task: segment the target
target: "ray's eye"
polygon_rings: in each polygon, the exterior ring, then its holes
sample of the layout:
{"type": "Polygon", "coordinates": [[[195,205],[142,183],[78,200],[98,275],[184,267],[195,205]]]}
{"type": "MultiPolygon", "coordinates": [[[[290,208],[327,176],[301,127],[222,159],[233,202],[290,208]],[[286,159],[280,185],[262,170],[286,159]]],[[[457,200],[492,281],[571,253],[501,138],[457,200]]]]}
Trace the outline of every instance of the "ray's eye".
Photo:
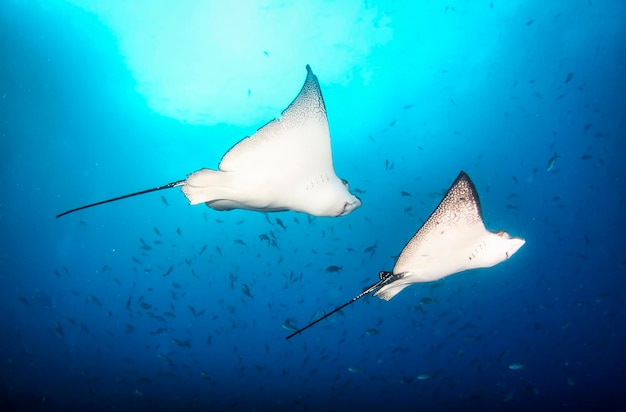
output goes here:
{"type": "Polygon", "coordinates": [[[346,188],[349,188],[349,182],[347,180],[343,179],[341,179],[341,180],[343,184],[346,188]]]}

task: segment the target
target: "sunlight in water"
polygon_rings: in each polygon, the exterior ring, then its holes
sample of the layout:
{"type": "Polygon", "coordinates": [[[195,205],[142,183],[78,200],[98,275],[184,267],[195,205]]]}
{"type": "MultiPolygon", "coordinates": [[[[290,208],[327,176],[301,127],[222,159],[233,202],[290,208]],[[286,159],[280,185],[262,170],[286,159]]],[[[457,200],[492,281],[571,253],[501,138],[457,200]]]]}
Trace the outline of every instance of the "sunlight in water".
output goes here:
{"type": "Polygon", "coordinates": [[[125,2],[117,1],[90,1],[72,0],[74,4],[96,14],[111,30],[117,40],[121,54],[137,83],[137,89],[146,99],[151,108],[160,114],[195,124],[227,123],[237,125],[257,125],[277,116],[300,86],[305,75],[305,65],[310,64],[326,84],[342,84],[355,78],[367,81],[369,73],[363,68],[372,50],[390,40],[392,33],[386,26],[388,19],[376,9],[365,7],[360,0],[347,1],[330,4],[315,1],[305,2],[215,2],[193,1],[160,3],[152,1],[125,2]]]}

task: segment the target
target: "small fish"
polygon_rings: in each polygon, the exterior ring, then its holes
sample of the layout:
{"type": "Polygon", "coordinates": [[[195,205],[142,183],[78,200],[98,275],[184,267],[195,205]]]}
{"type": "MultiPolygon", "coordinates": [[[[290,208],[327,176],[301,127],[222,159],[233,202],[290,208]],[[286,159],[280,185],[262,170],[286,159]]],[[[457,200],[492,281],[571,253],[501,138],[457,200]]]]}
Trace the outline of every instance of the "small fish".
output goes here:
{"type": "Polygon", "coordinates": [[[278,218],[276,218],[276,222],[278,225],[279,226],[283,228],[283,230],[287,230],[287,225],[286,227],[284,223],[283,222],[283,221],[278,218]]]}
{"type": "Polygon", "coordinates": [[[570,82],[573,78],[574,74],[571,72],[569,72],[566,77],[565,82],[566,84],[570,82]]]}
{"type": "Polygon", "coordinates": [[[79,325],[82,330],[88,335],[94,337],[96,336],[88,329],[87,325],[82,322],[79,325]]]}
{"type": "Polygon", "coordinates": [[[163,277],[166,277],[172,273],[173,269],[173,265],[171,265],[168,269],[163,275],[163,277]]]}
{"type": "Polygon", "coordinates": [[[150,332],[150,335],[155,336],[159,335],[164,332],[167,332],[167,329],[163,328],[157,328],[159,329],[150,332]]]}
{"type": "Polygon", "coordinates": [[[401,191],[401,195],[404,197],[410,197],[412,196],[411,193],[405,191],[401,191]]]}
{"type": "Polygon", "coordinates": [[[524,368],[524,365],[520,363],[512,363],[508,365],[508,368],[511,370],[519,370],[524,368]]]}
{"type": "Polygon", "coordinates": [[[587,132],[592,126],[592,123],[589,123],[585,125],[583,129],[583,132],[587,132]]]}
{"type": "Polygon", "coordinates": [[[163,203],[167,206],[169,206],[167,199],[162,195],[160,197],[163,203]]]}
{"type": "Polygon", "coordinates": [[[287,319],[281,326],[283,327],[281,328],[288,330],[286,331],[295,332],[299,329],[297,327],[290,323],[291,322],[287,319]]]}
{"type": "Polygon", "coordinates": [[[160,359],[164,361],[165,361],[171,365],[172,364],[173,364],[172,360],[166,355],[158,352],[157,357],[160,359]]]}
{"type": "Polygon", "coordinates": [[[239,244],[243,246],[247,246],[247,245],[243,240],[239,239],[235,239],[234,242],[239,244]]]}
{"type": "Polygon", "coordinates": [[[96,297],[92,295],[89,295],[87,299],[95,304],[99,306],[102,306],[102,304],[100,300],[96,297]]]}
{"type": "Polygon", "coordinates": [[[180,339],[173,338],[172,341],[176,346],[183,347],[190,347],[190,340],[188,339],[184,341],[178,340],[180,339]]]}
{"type": "Polygon", "coordinates": [[[64,334],[63,330],[61,326],[58,322],[54,322],[53,327],[54,331],[58,338],[63,338],[64,334]]]}
{"type": "Polygon", "coordinates": [[[422,373],[424,374],[419,374],[417,377],[418,380],[427,380],[432,378],[432,374],[426,373],[422,373]]]}
{"type": "Polygon", "coordinates": [[[251,298],[253,298],[253,296],[252,296],[249,288],[247,284],[243,283],[245,284],[242,284],[242,293],[247,296],[251,298]]]}
{"type": "Polygon", "coordinates": [[[135,257],[132,257],[132,259],[135,263],[140,264],[142,264],[142,262],[135,257]]]}
{"type": "Polygon", "coordinates": [[[555,151],[555,154],[551,157],[547,163],[546,167],[546,171],[548,172],[552,171],[556,163],[556,162],[559,157],[557,153],[555,151]]]}
{"type": "Polygon", "coordinates": [[[258,236],[260,241],[267,241],[268,245],[270,244],[270,239],[268,235],[266,234],[262,234],[258,236]]]}
{"type": "Polygon", "coordinates": [[[374,336],[380,334],[380,332],[376,329],[372,328],[365,330],[365,335],[372,336],[374,336]]]}
{"type": "Polygon", "coordinates": [[[352,373],[359,374],[363,374],[365,372],[364,369],[357,367],[348,367],[348,371],[352,373]]]}
{"type": "Polygon", "coordinates": [[[207,247],[206,243],[201,249],[199,253],[199,255],[201,255],[206,251],[207,247]]]}
{"type": "Polygon", "coordinates": [[[157,227],[153,227],[154,232],[159,236],[162,236],[161,232],[159,231],[157,227]]]}
{"type": "Polygon", "coordinates": [[[367,247],[362,251],[365,253],[367,253],[374,252],[377,246],[377,241],[375,244],[367,247]]]}
{"type": "Polygon", "coordinates": [[[149,303],[145,302],[141,302],[140,306],[145,310],[147,310],[151,308],[151,305],[149,303]]]}
{"type": "Polygon", "coordinates": [[[328,273],[332,273],[341,271],[342,270],[342,266],[331,265],[326,268],[326,272],[328,273]]]}
{"type": "Polygon", "coordinates": [[[313,321],[322,317],[326,314],[325,310],[324,309],[320,309],[311,317],[310,322],[314,322],[313,321]]]}
{"type": "Polygon", "coordinates": [[[182,234],[181,229],[179,228],[177,228],[176,232],[180,237],[182,234]]]}
{"type": "Polygon", "coordinates": [[[421,305],[425,305],[433,303],[438,303],[438,300],[435,298],[425,297],[421,299],[420,298],[419,304],[421,305]]]}

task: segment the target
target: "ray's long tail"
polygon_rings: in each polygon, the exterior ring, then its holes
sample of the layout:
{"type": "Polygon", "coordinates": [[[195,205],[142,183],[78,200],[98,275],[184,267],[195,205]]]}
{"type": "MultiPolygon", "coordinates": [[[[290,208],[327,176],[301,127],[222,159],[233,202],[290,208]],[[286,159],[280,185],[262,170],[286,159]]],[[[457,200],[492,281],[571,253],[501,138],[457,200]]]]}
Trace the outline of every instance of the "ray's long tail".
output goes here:
{"type": "Polygon", "coordinates": [[[172,182],[165,185],[129,194],[87,205],[72,209],[62,213],[56,215],[56,218],[58,218],[77,211],[108,203],[131,197],[137,196],[148,193],[167,189],[175,187],[181,186],[185,183],[185,179],[180,181],[172,182]]]}

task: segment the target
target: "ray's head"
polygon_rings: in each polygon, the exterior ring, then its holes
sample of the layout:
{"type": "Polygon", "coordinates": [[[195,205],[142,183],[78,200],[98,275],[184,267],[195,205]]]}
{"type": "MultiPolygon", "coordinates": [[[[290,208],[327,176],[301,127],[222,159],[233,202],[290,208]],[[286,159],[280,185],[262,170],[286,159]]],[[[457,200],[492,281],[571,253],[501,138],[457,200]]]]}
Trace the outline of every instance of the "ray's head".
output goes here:
{"type": "Polygon", "coordinates": [[[331,214],[331,216],[339,217],[344,216],[350,213],[361,206],[361,200],[355,195],[350,192],[348,182],[344,179],[339,179],[341,182],[341,186],[336,189],[338,192],[336,196],[337,199],[335,208],[336,214],[331,214]]]}
{"type": "Polygon", "coordinates": [[[483,253],[487,254],[483,257],[487,262],[494,263],[488,266],[492,266],[500,262],[507,260],[521,248],[525,243],[524,239],[517,237],[513,237],[505,231],[497,231],[492,233],[497,236],[493,238],[497,240],[483,253]]]}
{"type": "Polygon", "coordinates": [[[349,187],[348,182],[333,175],[323,179],[314,185],[314,189],[306,189],[314,191],[307,194],[308,200],[305,207],[293,207],[293,210],[302,211],[316,216],[335,217],[345,216],[361,206],[361,200],[349,191],[349,187]]]}

